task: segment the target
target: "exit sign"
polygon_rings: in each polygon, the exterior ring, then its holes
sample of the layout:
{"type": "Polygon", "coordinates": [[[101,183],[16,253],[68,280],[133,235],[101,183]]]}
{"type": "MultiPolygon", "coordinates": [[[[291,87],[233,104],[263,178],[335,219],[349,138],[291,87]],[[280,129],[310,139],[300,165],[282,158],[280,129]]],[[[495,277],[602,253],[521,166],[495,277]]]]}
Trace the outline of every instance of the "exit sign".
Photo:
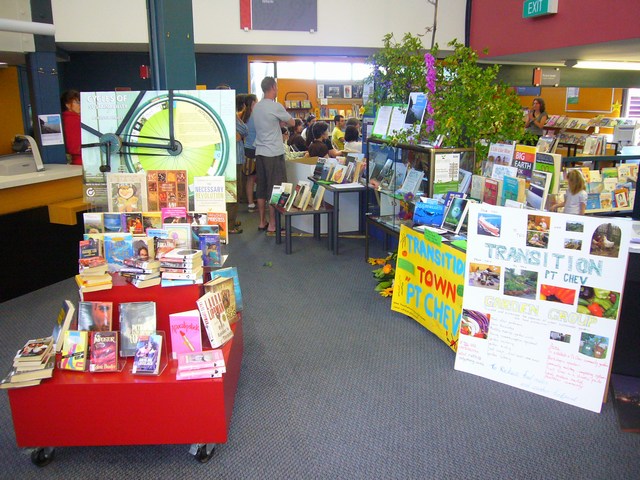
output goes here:
{"type": "Polygon", "coordinates": [[[525,0],[523,7],[523,18],[528,18],[540,16],[553,14],[557,13],[558,5],[558,0],[525,0]]]}

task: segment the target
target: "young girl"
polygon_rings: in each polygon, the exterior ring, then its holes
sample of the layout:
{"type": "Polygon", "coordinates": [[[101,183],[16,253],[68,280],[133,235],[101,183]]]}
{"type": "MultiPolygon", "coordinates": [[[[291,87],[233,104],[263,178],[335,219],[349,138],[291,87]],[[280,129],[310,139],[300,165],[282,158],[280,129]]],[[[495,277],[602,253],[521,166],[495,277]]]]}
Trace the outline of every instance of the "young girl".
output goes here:
{"type": "Polygon", "coordinates": [[[579,170],[572,170],[567,173],[568,189],[564,201],[554,205],[550,209],[555,212],[559,208],[564,206],[564,213],[581,215],[585,213],[587,199],[586,184],[584,178],[579,170]]]}

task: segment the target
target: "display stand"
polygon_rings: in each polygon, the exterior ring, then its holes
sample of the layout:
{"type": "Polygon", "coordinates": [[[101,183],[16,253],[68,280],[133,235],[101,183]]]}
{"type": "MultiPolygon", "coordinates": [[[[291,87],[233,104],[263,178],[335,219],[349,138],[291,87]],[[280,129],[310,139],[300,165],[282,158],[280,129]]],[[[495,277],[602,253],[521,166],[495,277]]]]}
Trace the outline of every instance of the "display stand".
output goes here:
{"type": "MultiPolygon", "coordinates": [[[[17,445],[23,448],[36,447],[31,460],[41,466],[50,462],[53,455],[53,447],[164,444],[193,444],[191,450],[199,461],[207,461],[213,452],[211,444],[226,442],[237,388],[243,351],[242,319],[231,325],[235,336],[222,347],[227,371],[222,378],[180,381],[176,381],[177,361],[171,359],[161,375],[135,375],[131,373],[133,358],[127,358],[125,368],[120,372],[102,375],[60,370],[55,370],[53,378],[44,380],[39,386],[8,391],[17,445]]],[[[201,295],[202,285],[163,288],[159,287],[140,289],[124,282],[116,274],[113,289],[84,294],[87,300],[113,301],[114,305],[114,329],[118,330],[118,303],[132,301],[156,301],[157,329],[167,331],[169,327],[169,313],[193,309],[197,298],[201,295]]],[[[169,335],[166,348],[171,349],[169,335]]]]}
{"type": "Polygon", "coordinates": [[[282,244],[281,219],[283,215],[285,219],[285,254],[291,254],[292,248],[292,229],[291,220],[293,216],[309,215],[313,215],[313,235],[316,240],[320,240],[320,218],[322,214],[326,214],[328,218],[327,222],[328,226],[328,249],[335,249],[333,230],[333,222],[334,212],[332,206],[325,203],[317,210],[310,209],[306,210],[301,210],[298,208],[292,208],[289,212],[280,206],[275,206],[276,213],[275,226],[276,244],[282,244]]]}

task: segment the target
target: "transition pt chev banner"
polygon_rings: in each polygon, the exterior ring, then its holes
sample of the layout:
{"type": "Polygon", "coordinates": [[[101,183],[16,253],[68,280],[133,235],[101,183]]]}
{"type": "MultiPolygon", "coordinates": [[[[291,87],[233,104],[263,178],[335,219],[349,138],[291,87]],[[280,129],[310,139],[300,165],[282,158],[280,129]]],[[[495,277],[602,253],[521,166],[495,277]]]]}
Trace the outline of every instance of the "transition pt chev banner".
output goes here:
{"type": "Polygon", "coordinates": [[[392,310],[405,314],[417,321],[440,338],[456,352],[457,346],[464,280],[465,254],[449,244],[442,242],[439,235],[429,232],[425,235],[403,225],[400,232],[397,262],[392,301],[392,310]]]}

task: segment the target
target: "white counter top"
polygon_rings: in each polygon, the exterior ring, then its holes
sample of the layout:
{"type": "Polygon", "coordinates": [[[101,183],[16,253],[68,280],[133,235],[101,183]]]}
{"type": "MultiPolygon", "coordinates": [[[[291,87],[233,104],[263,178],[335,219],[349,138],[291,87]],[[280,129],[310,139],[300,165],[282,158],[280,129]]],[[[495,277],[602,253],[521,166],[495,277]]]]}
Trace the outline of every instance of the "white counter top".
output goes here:
{"type": "Polygon", "coordinates": [[[6,176],[0,176],[0,189],[10,188],[69,178],[83,175],[82,166],[77,165],[57,164],[45,164],[45,170],[41,172],[37,172],[6,176]]]}

